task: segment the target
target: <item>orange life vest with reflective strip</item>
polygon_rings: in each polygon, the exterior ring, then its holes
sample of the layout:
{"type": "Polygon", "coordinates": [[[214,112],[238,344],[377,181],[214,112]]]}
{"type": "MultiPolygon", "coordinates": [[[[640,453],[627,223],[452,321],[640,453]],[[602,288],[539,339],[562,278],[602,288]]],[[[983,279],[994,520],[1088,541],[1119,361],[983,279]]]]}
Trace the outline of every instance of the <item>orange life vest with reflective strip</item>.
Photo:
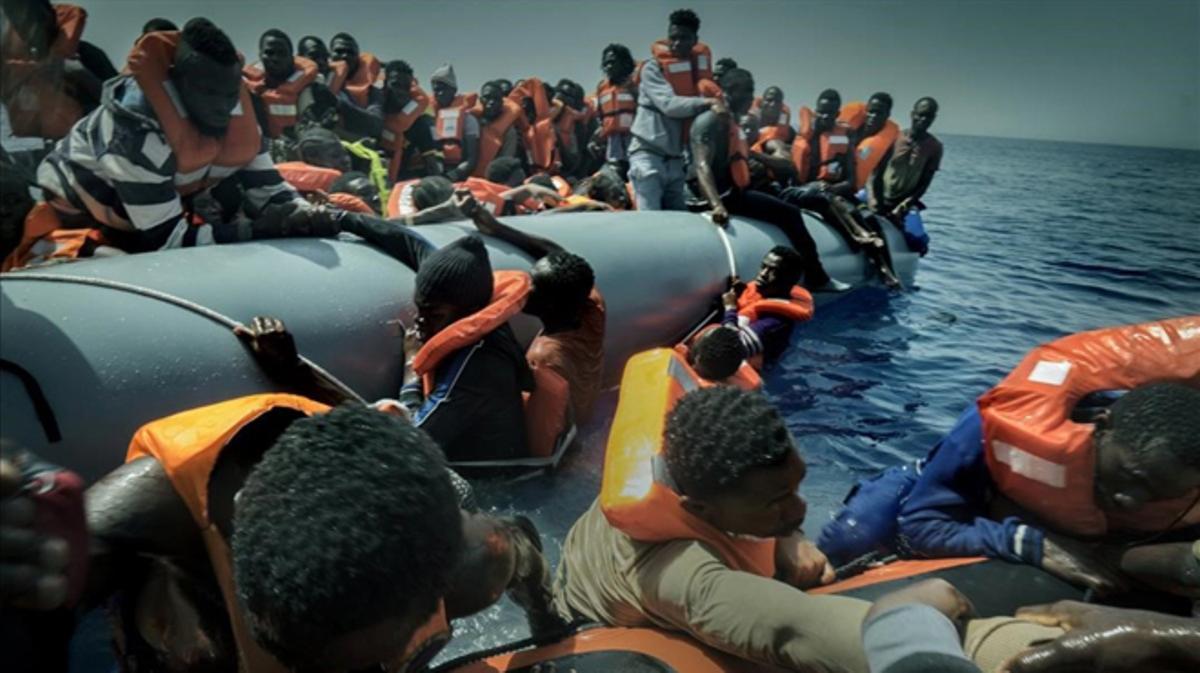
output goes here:
{"type": "MultiPolygon", "coordinates": [[[[498,154],[503,144],[504,138],[510,128],[516,125],[519,132],[526,127],[524,110],[519,104],[510,99],[505,99],[501,111],[494,120],[488,121],[483,119],[481,110],[475,114],[480,117],[481,131],[478,161],[472,173],[474,177],[484,177],[488,167],[498,154]]],[[[524,132],[519,134],[524,140],[524,132]]]]}
{"type": "Polygon", "coordinates": [[[812,318],[814,311],[814,301],[812,295],[805,288],[798,286],[792,286],[789,299],[765,298],[760,294],[757,283],[749,282],[738,299],[738,315],[753,321],[764,315],[777,315],[798,322],[808,321],[812,318]]]}
{"type": "Polygon", "coordinates": [[[535,117],[532,124],[522,126],[525,145],[531,163],[537,171],[550,173],[555,171],[556,127],[552,114],[554,107],[547,97],[542,81],[538,78],[530,78],[525,80],[509,94],[509,99],[521,106],[523,119],[528,120],[524,112],[523,101],[527,99],[534,101],[535,117]]]}
{"type": "Polygon", "coordinates": [[[179,413],[144,425],[135,434],[127,452],[126,462],[150,456],[162,465],[175,490],[184,502],[201,532],[213,570],[221,590],[238,650],[239,671],[282,673],[287,670],[262,649],[253,639],[242,615],[234,585],[231,553],[228,541],[208,515],[209,479],[221,452],[243,428],[272,410],[279,409],[291,410],[299,417],[326,412],[327,406],[299,396],[283,394],[264,394],[239,398],[179,413]]]}
{"type": "Polygon", "coordinates": [[[335,169],[315,166],[298,161],[277,164],[276,167],[282,178],[299,192],[313,192],[317,191],[328,192],[335,181],[343,174],[335,169]]]}
{"type": "Polygon", "coordinates": [[[96,247],[106,243],[101,230],[96,228],[63,229],[56,210],[47,203],[37,203],[25,217],[22,241],[0,264],[0,272],[7,272],[28,266],[42,264],[52,260],[68,260],[90,256],[96,247]]]}
{"type": "Polygon", "coordinates": [[[786,143],[793,139],[793,132],[790,126],[782,125],[773,125],[760,128],[758,138],[755,143],[756,151],[762,151],[762,149],[768,141],[777,140],[786,143]]]}
{"type": "Polygon", "coordinates": [[[382,69],[380,61],[372,54],[368,52],[360,52],[358,68],[352,77],[346,77],[350,67],[343,61],[331,62],[334,72],[334,78],[329,87],[334,94],[345,91],[358,106],[364,108],[368,106],[370,89],[378,86],[382,69]]]}
{"type": "Polygon", "coordinates": [[[471,114],[478,102],[477,94],[457,95],[449,106],[442,108],[434,101],[433,106],[435,115],[434,138],[440,145],[447,167],[454,167],[463,161],[463,140],[466,121],[466,115],[471,114]]]}
{"type": "Polygon", "coordinates": [[[595,99],[596,109],[601,118],[600,137],[605,138],[614,135],[629,134],[637,111],[637,92],[631,80],[621,85],[614,85],[604,78],[597,87],[595,99]]]}
{"type": "Polygon", "coordinates": [[[394,181],[403,162],[407,142],[404,134],[408,131],[418,118],[424,115],[429,106],[430,98],[415,82],[415,78],[411,89],[409,102],[398,112],[385,115],[380,137],[380,147],[391,154],[388,173],[390,181],[394,181]]]}
{"type": "Polygon", "coordinates": [[[29,47],[10,21],[0,41],[3,62],[0,66],[0,98],[7,110],[13,135],[58,139],[67,135],[74,124],[85,115],[83,106],[69,94],[63,81],[64,75],[63,62],[76,56],[87,17],[87,11],[75,5],[53,4],[57,31],[47,53],[34,58],[29,47]]]}
{"type": "Polygon", "coordinates": [[[509,191],[508,187],[482,178],[470,177],[465,180],[456,184],[456,187],[468,189],[483,208],[495,216],[502,215],[506,201],[502,194],[509,191]]]}
{"type": "Polygon", "coordinates": [[[850,127],[838,121],[831,129],[820,134],[818,141],[818,156],[814,158],[812,149],[813,123],[814,114],[809,107],[800,107],[800,127],[792,146],[792,160],[797,172],[797,181],[801,183],[808,181],[814,160],[818,168],[816,179],[827,182],[837,182],[845,179],[847,156],[850,151],[850,127]]]}
{"type": "Polygon", "coordinates": [[[750,173],[748,161],[749,150],[744,132],[739,125],[730,120],[729,125],[728,158],[730,174],[733,184],[740,189],[744,189],[750,185],[750,173]]]}
{"type": "MultiPolygon", "coordinates": [[[[1171,501],[1152,502],[1133,512],[1102,511],[1094,498],[1095,452],[1092,424],[1072,422],[1071,415],[1076,405],[1086,394],[1108,390],[1129,390],[1149,383],[1174,381],[1200,388],[1200,314],[1154,322],[1098,330],[1071,335],[1034,349],[1002,382],[977,400],[982,421],[985,456],[993,482],[1004,495],[1063,532],[1079,536],[1099,536],[1111,531],[1160,532],[1175,522],[1196,499],[1197,491],[1171,501]]],[[[1178,523],[1185,526],[1200,523],[1200,507],[1192,507],[1178,523]]]]}
{"type": "Polygon", "coordinates": [[[715,381],[703,378],[688,364],[691,344],[695,344],[699,337],[711,330],[720,328],[720,325],[713,324],[702,330],[686,344],[677,344],[674,349],[684,360],[684,364],[688,366],[688,371],[701,387],[711,387],[719,385],[730,385],[749,392],[760,390],[762,386],[762,379],[758,372],[745,360],[740,364],[738,369],[733,375],[722,381],[715,381]]]}
{"type": "Polygon", "coordinates": [[[413,191],[421,179],[413,179],[395,184],[390,191],[386,212],[387,217],[392,218],[415,214],[418,210],[413,202],[413,191]]]}
{"type": "Polygon", "coordinates": [[[176,106],[177,95],[168,75],[181,37],[178,31],[149,32],[138,40],[128,58],[128,69],[150,105],[174,156],[176,164],[175,186],[183,194],[190,194],[226,177],[253,160],[261,148],[261,134],[255,118],[248,88],[242,83],[238,104],[235,108],[225,136],[219,139],[206,136],[187,120],[186,113],[176,106]],[[226,169],[221,175],[209,177],[213,168],[226,169]]]}
{"type": "Polygon", "coordinates": [[[285,129],[295,126],[298,116],[298,102],[300,94],[317,79],[318,69],[316,63],[303,57],[295,56],[293,72],[284,83],[274,88],[268,88],[265,72],[259,63],[243,69],[243,77],[252,94],[261,98],[266,109],[268,117],[267,136],[274,139],[281,137],[285,129]]]}
{"type": "Polygon", "coordinates": [[[785,104],[781,104],[781,110],[777,119],[771,122],[761,119],[761,113],[763,102],[762,97],[755,97],[750,110],[750,113],[755,115],[760,121],[760,125],[764,128],[768,128],[777,126],[790,127],[791,120],[790,119],[791,112],[789,106],[785,104]]]}
{"type": "Polygon", "coordinates": [[[375,212],[366,201],[356,195],[340,192],[328,194],[328,199],[331,205],[345,211],[375,215],[375,212]]]}
{"type": "Polygon", "coordinates": [[[684,394],[700,387],[683,358],[672,349],[660,348],[639,353],[630,359],[623,375],[618,404],[606,449],[599,505],[609,523],[635,540],[652,543],[676,540],[694,540],[702,542],[718,553],[730,568],[766,577],[774,577],[776,540],[731,536],[685,510],[670,481],[662,455],[665,449],[663,440],[666,417],[684,394]]]}
{"type": "Polygon", "coordinates": [[[854,148],[855,170],[855,184],[858,189],[864,188],[886,153],[894,144],[900,133],[899,127],[890,119],[885,122],[883,128],[873,135],[860,139],[858,135],[865,124],[867,114],[866,110],[867,104],[863,102],[852,102],[842,106],[838,119],[856,132],[852,138],[857,143],[854,148]]]}
{"type": "Polygon", "coordinates": [[[700,96],[700,83],[704,80],[713,80],[711,50],[706,44],[698,42],[694,45],[688,58],[678,58],[671,51],[669,42],[663,38],[651,44],[651,54],[661,67],[665,78],[678,96],[700,96]]]}

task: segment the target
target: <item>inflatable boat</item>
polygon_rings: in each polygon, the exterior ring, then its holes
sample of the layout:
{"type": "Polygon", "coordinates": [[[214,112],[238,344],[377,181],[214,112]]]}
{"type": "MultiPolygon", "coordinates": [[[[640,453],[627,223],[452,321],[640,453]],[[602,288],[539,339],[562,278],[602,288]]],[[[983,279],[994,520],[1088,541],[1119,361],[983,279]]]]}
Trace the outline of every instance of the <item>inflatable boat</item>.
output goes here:
{"type": "MultiPolygon", "coordinates": [[[[403,327],[415,315],[411,299],[414,271],[353,236],[340,239],[295,239],[190,248],[77,262],[0,274],[0,423],[5,438],[94,480],[122,462],[130,436],[144,422],[219,400],[276,389],[229,328],[261,314],[281,318],[295,336],[300,353],[327,370],[367,400],[396,396],[401,379],[403,327]]],[[[626,360],[639,350],[674,343],[710,316],[731,275],[753,278],[767,249],[788,243],[785,234],[771,225],[737,217],[723,230],[701,215],[684,212],[570,214],[509,218],[507,224],[551,239],[589,260],[607,304],[606,377],[614,385],[626,360]]],[[[830,275],[856,287],[880,282],[865,256],[851,249],[840,234],[814,217],[807,225],[830,275]]],[[[884,227],[895,271],[907,285],[913,282],[918,258],[895,227],[884,227]]],[[[494,269],[527,270],[533,260],[501,241],[486,239],[494,269]]],[[[422,226],[419,231],[438,247],[475,230],[467,222],[422,226]]],[[[537,333],[537,320],[523,315],[512,322],[525,344],[537,333]]],[[[839,295],[817,293],[818,305],[839,295]]]]}

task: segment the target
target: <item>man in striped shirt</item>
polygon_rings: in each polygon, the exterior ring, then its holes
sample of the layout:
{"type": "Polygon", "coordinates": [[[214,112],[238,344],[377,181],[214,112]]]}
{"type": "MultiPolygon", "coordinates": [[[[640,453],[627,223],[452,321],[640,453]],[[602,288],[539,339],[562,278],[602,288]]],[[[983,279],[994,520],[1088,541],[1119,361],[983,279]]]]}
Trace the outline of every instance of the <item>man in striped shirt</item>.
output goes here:
{"type": "Polygon", "coordinates": [[[330,235],[337,226],[323,210],[310,208],[281,178],[270,157],[267,145],[256,124],[242,80],[238,55],[228,37],[207,19],[193,19],[180,33],[162,32],[143,36],[131,56],[127,73],[106,83],[101,107],[78,122],[39,167],[37,179],[66,227],[101,227],[110,243],[128,252],[281,236],[330,235]],[[190,216],[192,197],[212,186],[211,193],[223,201],[224,213],[243,211],[246,216],[230,222],[201,221],[190,216]]]}

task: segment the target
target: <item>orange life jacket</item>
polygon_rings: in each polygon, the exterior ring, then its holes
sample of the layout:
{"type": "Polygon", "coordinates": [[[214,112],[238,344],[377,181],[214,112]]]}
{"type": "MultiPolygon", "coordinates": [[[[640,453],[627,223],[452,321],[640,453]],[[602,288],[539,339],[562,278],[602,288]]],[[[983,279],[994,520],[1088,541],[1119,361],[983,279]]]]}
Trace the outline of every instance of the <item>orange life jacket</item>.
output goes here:
{"type": "Polygon", "coordinates": [[[522,102],[527,99],[534,101],[535,117],[532,124],[522,126],[525,145],[531,164],[540,172],[554,172],[555,168],[556,130],[555,121],[552,117],[554,106],[547,97],[542,81],[538,78],[530,78],[525,80],[509,94],[509,99],[522,106],[522,119],[527,120],[522,102]]]}
{"type": "MultiPolygon", "coordinates": [[[[1097,536],[1112,531],[1159,532],[1174,523],[1195,500],[1195,491],[1180,499],[1149,503],[1135,512],[1107,512],[1100,509],[1094,499],[1095,455],[1092,424],[1074,423],[1070,416],[1077,402],[1089,393],[1106,390],[1128,390],[1148,383],[1174,381],[1200,387],[1200,314],[1154,322],[1098,330],[1071,335],[1034,349],[1001,383],[977,400],[982,422],[986,461],[994,483],[1004,495],[1066,533],[1081,536],[1097,536]]],[[[1200,507],[1194,507],[1178,522],[1182,525],[1200,524],[1200,507]]]]}
{"type": "Polygon", "coordinates": [[[502,194],[509,191],[509,187],[482,178],[470,177],[463,181],[456,183],[456,187],[468,189],[484,209],[496,216],[502,215],[506,201],[502,194]]]}
{"type": "Polygon", "coordinates": [[[99,228],[63,229],[56,210],[47,203],[37,203],[25,217],[22,241],[0,264],[0,272],[7,272],[33,265],[43,264],[51,260],[68,260],[90,256],[96,247],[107,244],[99,228]]]}
{"type": "Polygon", "coordinates": [[[760,128],[758,138],[755,143],[755,151],[762,151],[766,143],[775,140],[787,143],[793,138],[793,132],[790,126],[782,125],[773,125],[760,128]]]}
{"type": "Polygon", "coordinates": [[[389,180],[394,181],[404,161],[405,148],[407,143],[404,135],[419,118],[424,115],[429,106],[430,98],[416,83],[415,78],[410,93],[410,101],[398,112],[385,115],[380,138],[380,147],[391,154],[389,164],[389,180]]]}
{"type": "Polygon", "coordinates": [[[386,217],[393,218],[415,214],[418,210],[413,202],[413,191],[421,179],[412,179],[395,184],[390,191],[389,197],[386,209],[386,217]]]}
{"type": "Polygon", "coordinates": [[[600,137],[605,138],[614,135],[628,134],[631,129],[637,109],[637,93],[631,81],[621,85],[614,85],[604,78],[599,84],[596,91],[595,104],[597,111],[601,118],[600,137]]]}
{"type": "Polygon", "coordinates": [[[440,107],[434,100],[433,107],[435,116],[434,139],[440,144],[444,159],[447,167],[454,167],[463,161],[463,141],[466,119],[466,115],[471,114],[478,101],[477,94],[457,95],[450,105],[445,108],[440,107]]]}
{"type": "Polygon", "coordinates": [[[731,119],[729,125],[728,157],[730,174],[733,184],[740,189],[744,189],[750,185],[750,173],[748,161],[749,152],[744,131],[731,119]]]}
{"type": "MultiPolygon", "coordinates": [[[[503,103],[502,110],[495,119],[489,121],[482,119],[482,111],[475,113],[480,117],[481,131],[478,160],[472,173],[473,177],[485,177],[488,166],[495,159],[503,144],[504,138],[510,128],[516,125],[519,131],[526,127],[524,110],[519,104],[510,99],[506,99],[503,103]]],[[[520,137],[524,138],[523,131],[520,137]]]]}
{"type": "Polygon", "coordinates": [[[805,288],[798,286],[793,286],[790,293],[790,299],[765,298],[760,293],[757,283],[751,282],[746,285],[738,300],[738,315],[753,321],[764,315],[777,315],[798,322],[808,321],[812,318],[814,311],[814,304],[812,295],[805,288]]]}
{"type": "Polygon", "coordinates": [[[697,42],[688,58],[678,58],[671,51],[669,40],[661,39],[651,44],[651,54],[661,67],[665,78],[678,96],[700,96],[700,81],[713,79],[711,49],[703,43],[697,42]]]}
{"type": "Polygon", "coordinates": [[[266,74],[259,63],[243,69],[243,77],[252,94],[260,97],[265,105],[268,117],[267,136],[274,139],[280,137],[284,130],[295,125],[298,117],[298,100],[301,93],[316,80],[318,69],[316,63],[303,57],[295,56],[293,72],[284,83],[275,88],[268,88],[266,81],[266,74]]]}
{"type": "Polygon", "coordinates": [[[761,119],[761,113],[763,102],[762,97],[755,97],[751,107],[750,112],[760,119],[762,128],[768,128],[777,126],[790,127],[790,117],[791,113],[789,105],[781,104],[781,110],[777,119],[772,122],[768,122],[761,119]]]}
{"type": "Polygon", "coordinates": [[[2,57],[0,64],[0,98],[7,110],[13,135],[57,139],[67,135],[75,122],[84,116],[83,106],[69,94],[64,84],[63,62],[76,56],[87,17],[87,11],[75,5],[55,4],[54,8],[57,33],[46,54],[35,56],[30,53],[30,47],[10,22],[0,42],[2,57]]]}
{"type": "Polygon", "coordinates": [[[899,127],[889,119],[876,134],[860,139],[858,135],[865,124],[867,114],[866,110],[867,104],[863,102],[852,102],[842,106],[838,119],[856,132],[853,138],[857,143],[854,148],[855,168],[855,184],[858,189],[864,188],[886,153],[894,144],[900,133],[899,127]]]}
{"type": "Polygon", "coordinates": [[[328,87],[335,95],[344,90],[359,107],[367,107],[369,100],[369,93],[371,88],[378,87],[382,68],[380,61],[372,54],[368,52],[360,52],[358,68],[352,77],[347,77],[349,66],[342,61],[330,63],[334,68],[334,78],[328,87]]]}
{"type": "MultiPolygon", "coordinates": [[[[704,378],[697,373],[694,368],[687,364],[690,351],[690,345],[681,343],[676,345],[674,349],[683,359],[684,365],[688,367],[688,371],[701,387],[711,387],[719,385],[730,385],[749,392],[760,390],[762,386],[762,379],[758,372],[745,360],[740,364],[738,369],[733,375],[722,381],[715,381],[704,378]]],[[[701,330],[689,343],[694,344],[699,337],[712,329],[720,328],[720,325],[710,325],[708,329],[701,330]]]]}
{"type": "Polygon", "coordinates": [[[282,178],[298,191],[303,193],[319,191],[328,192],[335,181],[343,174],[335,169],[315,166],[299,161],[278,163],[276,167],[282,178]]]}
{"type": "Polygon", "coordinates": [[[136,43],[128,58],[128,68],[150,105],[175,158],[176,164],[175,186],[183,194],[190,194],[226,177],[252,161],[258,154],[261,147],[261,134],[255,118],[248,88],[243,83],[240,89],[239,104],[235,107],[226,135],[220,139],[206,136],[187,120],[186,113],[175,104],[178,94],[173,91],[174,84],[169,80],[169,72],[181,36],[176,30],[144,34],[136,43]],[[212,168],[227,169],[220,175],[210,179],[212,168]]]}
{"type": "MultiPolygon", "coordinates": [[[[845,179],[847,156],[850,151],[850,128],[839,121],[829,130],[820,134],[819,141],[819,156],[815,159],[819,168],[817,175],[818,181],[835,182],[845,179]]],[[[792,146],[792,160],[797,172],[797,181],[802,183],[808,180],[814,159],[812,149],[813,122],[814,114],[809,107],[800,107],[800,127],[792,146]]]]}
{"type": "Polygon", "coordinates": [[[328,194],[330,204],[345,211],[375,215],[377,214],[366,201],[356,195],[340,192],[328,194]]]}
{"type": "Polygon", "coordinates": [[[556,175],[550,178],[555,187],[557,193],[564,198],[567,198],[573,195],[573,189],[570,183],[563,177],[556,175]]]}
{"type": "Polygon", "coordinates": [[[628,361],[621,383],[619,400],[606,450],[600,497],[601,509],[609,523],[632,538],[642,542],[665,542],[673,540],[694,540],[706,543],[733,569],[767,577],[774,577],[776,540],[731,536],[685,510],[676,491],[669,483],[669,475],[662,457],[665,420],[677,401],[686,393],[700,386],[681,356],[672,349],[654,349],[637,354],[628,361]]]}

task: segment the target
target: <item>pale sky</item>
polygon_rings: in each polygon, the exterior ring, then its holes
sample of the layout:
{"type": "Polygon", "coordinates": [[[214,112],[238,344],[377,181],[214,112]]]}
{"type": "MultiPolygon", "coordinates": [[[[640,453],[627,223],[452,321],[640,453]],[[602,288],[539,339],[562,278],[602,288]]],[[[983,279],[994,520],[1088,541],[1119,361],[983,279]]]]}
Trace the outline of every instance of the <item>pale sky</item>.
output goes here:
{"type": "Polygon", "coordinates": [[[364,49],[384,58],[408,60],[426,87],[429,73],[442,62],[454,63],[461,89],[476,90],[486,79],[537,76],[545,80],[575,79],[591,92],[599,78],[600,53],[609,42],[625,43],[637,59],[648,56],[649,43],[665,34],[667,14],[678,7],[692,7],[702,19],[700,35],[718,57],[731,56],[754,74],[759,90],[773,84],[783,87],[789,105],[810,104],[824,87],[837,88],[845,101],[864,99],[876,90],[892,93],[904,126],[913,101],[928,94],[938,99],[942,108],[934,132],[1200,149],[1200,0],[838,0],[746,0],[719,2],[708,0],[326,0],[73,0],[90,11],[85,37],[107,51],[119,69],[144,20],[161,15],[180,24],[193,16],[207,16],[226,31],[250,60],[256,60],[257,38],[267,28],[278,27],[297,40],[310,32],[326,40],[340,30],[354,34],[364,49]]]}

